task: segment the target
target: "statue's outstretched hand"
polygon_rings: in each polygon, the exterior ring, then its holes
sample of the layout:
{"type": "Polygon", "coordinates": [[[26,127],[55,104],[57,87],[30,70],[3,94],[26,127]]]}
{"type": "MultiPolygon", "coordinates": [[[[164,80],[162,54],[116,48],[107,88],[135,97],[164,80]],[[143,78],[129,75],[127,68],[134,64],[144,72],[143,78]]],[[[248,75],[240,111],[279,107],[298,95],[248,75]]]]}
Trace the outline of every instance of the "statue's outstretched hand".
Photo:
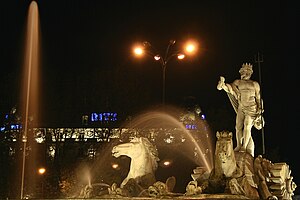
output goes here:
{"type": "Polygon", "coordinates": [[[225,78],[222,76],[220,76],[220,79],[218,83],[217,88],[218,90],[222,90],[224,85],[225,85],[225,78]]]}

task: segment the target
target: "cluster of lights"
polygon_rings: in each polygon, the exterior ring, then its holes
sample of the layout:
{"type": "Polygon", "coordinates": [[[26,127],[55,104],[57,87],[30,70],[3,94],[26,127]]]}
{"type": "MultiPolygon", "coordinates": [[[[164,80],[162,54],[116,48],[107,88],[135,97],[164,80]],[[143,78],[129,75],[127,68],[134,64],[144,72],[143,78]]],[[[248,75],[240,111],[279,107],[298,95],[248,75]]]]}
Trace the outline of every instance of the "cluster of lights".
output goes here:
{"type": "Polygon", "coordinates": [[[196,130],[197,128],[197,126],[193,124],[187,124],[185,125],[186,129],[191,130],[196,130]]]}
{"type": "Polygon", "coordinates": [[[190,40],[183,45],[183,47],[179,49],[181,50],[176,50],[172,49],[173,45],[177,42],[174,40],[170,40],[165,52],[165,53],[163,58],[159,52],[147,41],[146,41],[141,44],[134,46],[133,51],[136,56],[140,57],[145,54],[149,55],[155,59],[153,60],[160,61],[160,62],[162,69],[162,104],[165,104],[165,81],[167,64],[171,59],[172,58],[177,57],[177,59],[181,60],[185,58],[187,54],[188,55],[193,55],[197,51],[198,43],[195,41],[190,40]]]}
{"type": "MultiPolygon", "coordinates": [[[[168,167],[172,166],[173,162],[174,161],[170,159],[166,159],[160,162],[162,166],[163,167],[168,167]]],[[[120,169],[120,165],[117,163],[111,163],[112,170],[113,169],[117,170],[120,169]]]]}
{"type": "Polygon", "coordinates": [[[117,113],[111,112],[104,112],[102,113],[92,113],[91,116],[91,121],[94,122],[98,121],[103,122],[113,121],[117,121],[117,113]]]}
{"type": "MultiPolygon", "coordinates": [[[[22,129],[22,125],[20,124],[11,124],[10,126],[10,130],[18,130],[22,129]]],[[[4,126],[2,127],[0,127],[0,131],[2,132],[6,131],[6,127],[4,126]]]]}
{"type": "MultiPolygon", "coordinates": [[[[170,58],[162,58],[160,54],[155,51],[157,50],[151,49],[152,45],[148,42],[146,41],[141,44],[136,44],[138,45],[134,46],[133,51],[136,56],[141,56],[147,53],[153,56],[154,60],[158,61],[164,59],[163,63],[164,62],[165,62],[170,58]]],[[[177,56],[177,59],[181,60],[185,58],[187,54],[188,55],[192,55],[196,52],[198,47],[198,43],[195,41],[190,40],[185,43],[183,49],[182,47],[183,52],[177,52],[170,54],[170,57],[175,56],[177,56]]],[[[172,45],[173,45],[177,42],[174,40],[170,40],[169,47],[172,45]]]]}

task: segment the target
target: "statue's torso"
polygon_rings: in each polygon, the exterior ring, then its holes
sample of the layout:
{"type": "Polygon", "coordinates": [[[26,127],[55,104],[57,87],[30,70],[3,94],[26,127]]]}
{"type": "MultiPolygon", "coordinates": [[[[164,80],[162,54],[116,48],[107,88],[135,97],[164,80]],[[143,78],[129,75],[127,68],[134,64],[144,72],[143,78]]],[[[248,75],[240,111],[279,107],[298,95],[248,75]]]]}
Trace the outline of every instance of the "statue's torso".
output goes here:
{"type": "Polygon", "coordinates": [[[239,105],[243,106],[244,107],[249,107],[256,106],[256,92],[255,85],[254,81],[250,80],[239,80],[235,82],[235,86],[237,87],[239,105]]]}

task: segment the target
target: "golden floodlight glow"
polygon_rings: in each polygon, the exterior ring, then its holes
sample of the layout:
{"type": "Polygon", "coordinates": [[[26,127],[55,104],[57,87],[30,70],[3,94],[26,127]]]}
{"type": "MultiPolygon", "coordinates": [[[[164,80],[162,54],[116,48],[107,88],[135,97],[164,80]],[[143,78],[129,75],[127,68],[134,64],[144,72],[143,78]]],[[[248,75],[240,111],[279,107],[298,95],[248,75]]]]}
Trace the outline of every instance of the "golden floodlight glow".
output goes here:
{"type": "Polygon", "coordinates": [[[114,169],[116,169],[120,166],[118,164],[114,163],[113,162],[112,167],[114,169]]]}
{"type": "Polygon", "coordinates": [[[38,173],[42,175],[46,172],[46,169],[42,167],[43,168],[39,168],[38,171],[38,173]]]}
{"type": "Polygon", "coordinates": [[[141,47],[138,47],[134,48],[134,53],[137,55],[142,55],[143,53],[143,49],[141,47]]]}
{"type": "Polygon", "coordinates": [[[198,43],[195,41],[190,40],[190,41],[187,42],[184,49],[185,53],[190,55],[195,54],[198,48],[198,43]]]}
{"type": "Polygon", "coordinates": [[[171,163],[171,162],[167,160],[163,162],[164,167],[165,166],[169,166],[171,163]]]}
{"type": "Polygon", "coordinates": [[[195,46],[192,44],[190,44],[186,46],[186,51],[189,52],[193,52],[195,50],[195,46]]]}

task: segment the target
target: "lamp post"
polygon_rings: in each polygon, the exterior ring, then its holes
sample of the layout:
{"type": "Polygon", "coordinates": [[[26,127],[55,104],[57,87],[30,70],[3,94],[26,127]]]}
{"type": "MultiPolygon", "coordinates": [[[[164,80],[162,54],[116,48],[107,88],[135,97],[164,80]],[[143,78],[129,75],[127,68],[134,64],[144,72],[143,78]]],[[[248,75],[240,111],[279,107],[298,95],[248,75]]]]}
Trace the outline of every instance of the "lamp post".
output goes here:
{"type": "Polygon", "coordinates": [[[188,41],[182,51],[178,50],[174,50],[171,48],[175,45],[176,41],[174,40],[170,40],[166,49],[164,56],[161,56],[161,55],[150,42],[146,41],[141,44],[143,45],[140,45],[134,48],[134,51],[135,55],[140,56],[144,54],[144,52],[154,58],[154,60],[159,61],[162,69],[162,102],[163,106],[165,104],[166,84],[166,71],[167,65],[170,60],[175,57],[180,60],[184,59],[188,54],[192,54],[195,52],[196,48],[196,42],[192,41],[188,41]]]}

